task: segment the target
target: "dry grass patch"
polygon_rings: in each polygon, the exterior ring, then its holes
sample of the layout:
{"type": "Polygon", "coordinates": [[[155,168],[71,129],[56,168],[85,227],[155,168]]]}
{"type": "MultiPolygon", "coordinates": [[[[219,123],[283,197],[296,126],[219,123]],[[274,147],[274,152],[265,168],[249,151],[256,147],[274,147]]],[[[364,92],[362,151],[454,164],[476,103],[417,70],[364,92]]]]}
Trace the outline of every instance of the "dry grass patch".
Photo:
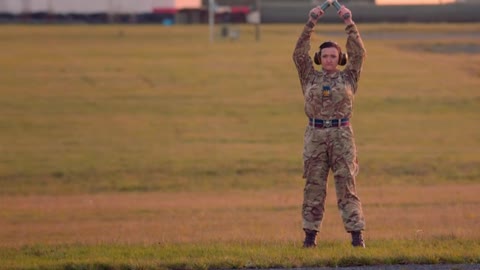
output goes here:
{"type": "MultiPolygon", "coordinates": [[[[65,243],[104,244],[138,243],[152,244],[234,242],[292,242],[300,244],[302,239],[300,208],[302,197],[302,188],[299,182],[296,189],[289,190],[235,191],[199,193],[194,192],[110,194],[59,196],[5,196],[0,199],[0,237],[3,246],[15,246],[39,244],[60,244],[65,243]]],[[[401,186],[362,187],[360,182],[359,192],[364,204],[368,227],[366,234],[367,240],[395,239],[422,240],[443,238],[480,239],[480,234],[477,229],[480,219],[477,209],[480,205],[478,194],[479,185],[401,186]]],[[[348,235],[344,232],[335,203],[334,191],[331,186],[327,202],[327,213],[320,236],[320,241],[333,241],[348,242],[348,235]]]]}

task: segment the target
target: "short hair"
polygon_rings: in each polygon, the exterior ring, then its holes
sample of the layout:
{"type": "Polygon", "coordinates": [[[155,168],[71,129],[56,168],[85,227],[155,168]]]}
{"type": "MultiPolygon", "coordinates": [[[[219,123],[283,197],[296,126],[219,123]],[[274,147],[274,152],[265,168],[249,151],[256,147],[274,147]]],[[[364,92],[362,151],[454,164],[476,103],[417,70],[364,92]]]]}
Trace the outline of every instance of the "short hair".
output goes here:
{"type": "Polygon", "coordinates": [[[319,65],[321,64],[321,60],[319,58],[321,57],[321,53],[322,49],[329,48],[336,48],[339,54],[339,60],[338,64],[343,66],[344,65],[346,64],[348,59],[347,55],[342,53],[342,50],[340,46],[336,42],[332,41],[324,41],[319,47],[319,51],[316,53],[315,54],[314,60],[315,64],[319,65]]]}

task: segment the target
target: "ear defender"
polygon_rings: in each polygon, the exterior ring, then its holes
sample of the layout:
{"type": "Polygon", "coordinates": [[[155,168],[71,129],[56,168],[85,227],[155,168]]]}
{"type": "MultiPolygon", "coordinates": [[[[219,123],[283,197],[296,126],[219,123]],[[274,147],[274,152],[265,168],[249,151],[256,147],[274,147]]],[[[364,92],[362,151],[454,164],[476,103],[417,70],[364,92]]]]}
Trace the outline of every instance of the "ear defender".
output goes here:
{"type": "Polygon", "coordinates": [[[316,52],[314,56],[314,62],[316,65],[320,65],[321,63],[320,59],[321,53],[321,51],[317,52],[316,52]]]}
{"type": "Polygon", "coordinates": [[[346,65],[346,64],[348,61],[348,55],[345,53],[340,53],[339,57],[339,61],[338,64],[342,66],[346,65]]]}

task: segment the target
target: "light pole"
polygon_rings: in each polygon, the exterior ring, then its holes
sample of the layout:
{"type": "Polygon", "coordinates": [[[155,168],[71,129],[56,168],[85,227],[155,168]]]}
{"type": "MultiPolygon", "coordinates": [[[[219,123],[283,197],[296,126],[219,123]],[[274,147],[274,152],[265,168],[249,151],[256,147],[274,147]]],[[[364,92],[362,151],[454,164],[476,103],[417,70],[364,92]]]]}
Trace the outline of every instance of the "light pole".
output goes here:
{"type": "Polygon", "coordinates": [[[256,24],[255,31],[256,41],[260,41],[260,32],[261,14],[261,0],[256,0],[256,4],[258,15],[258,22],[256,24]]]}
{"type": "Polygon", "coordinates": [[[22,0],[22,16],[23,16],[25,20],[29,20],[32,11],[31,6],[31,0],[22,0]]]}
{"type": "Polygon", "coordinates": [[[214,27],[215,15],[215,1],[213,0],[209,0],[209,25],[210,39],[210,43],[213,43],[214,41],[214,27]]]}

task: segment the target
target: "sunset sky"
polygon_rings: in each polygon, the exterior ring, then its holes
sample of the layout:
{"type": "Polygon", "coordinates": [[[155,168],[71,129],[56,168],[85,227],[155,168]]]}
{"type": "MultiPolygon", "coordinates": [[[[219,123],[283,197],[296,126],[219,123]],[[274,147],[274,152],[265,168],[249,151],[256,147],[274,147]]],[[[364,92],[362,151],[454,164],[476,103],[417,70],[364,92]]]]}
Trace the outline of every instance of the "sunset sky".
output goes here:
{"type": "Polygon", "coordinates": [[[445,4],[455,2],[455,0],[376,0],[376,4],[381,5],[393,5],[400,4],[398,5],[409,4],[445,4]]]}

